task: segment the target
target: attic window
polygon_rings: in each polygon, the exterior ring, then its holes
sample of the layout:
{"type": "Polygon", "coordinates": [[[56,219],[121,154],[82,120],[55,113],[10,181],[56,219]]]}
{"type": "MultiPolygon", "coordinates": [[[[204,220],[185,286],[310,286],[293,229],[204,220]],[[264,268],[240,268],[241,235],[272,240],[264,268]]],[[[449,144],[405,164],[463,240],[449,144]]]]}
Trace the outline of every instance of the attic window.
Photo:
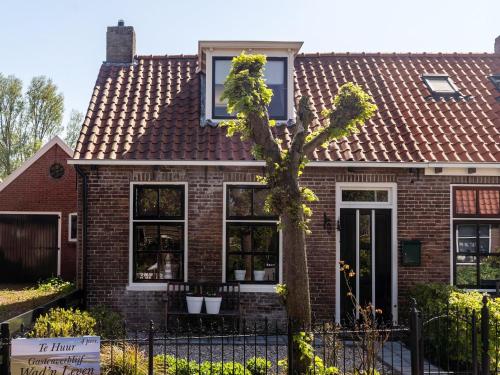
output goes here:
{"type": "Polygon", "coordinates": [[[497,90],[500,91],[500,74],[494,74],[490,76],[490,79],[494,85],[497,90]]]}
{"type": "Polygon", "coordinates": [[[425,75],[421,77],[433,95],[454,95],[458,94],[458,88],[454,84],[448,75],[434,74],[429,75],[425,75]]]}
{"type": "MultiPolygon", "coordinates": [[[[268,110],[271,119],[282,120],[287,120],[287,58],[268,57],[264,73],[265,79],[268,86],[273,92],[273,96],[268,110]]],[[[232,57],[213,57],[213,88],[212,99],[213,107],[212,109],[213,117],[219,119],[230,118],[234,117],[227,113],[227,109],[226,102],[221,100],[220,98],[224,88],[224,83],[229,73],[231,66],[232,57]]]]}

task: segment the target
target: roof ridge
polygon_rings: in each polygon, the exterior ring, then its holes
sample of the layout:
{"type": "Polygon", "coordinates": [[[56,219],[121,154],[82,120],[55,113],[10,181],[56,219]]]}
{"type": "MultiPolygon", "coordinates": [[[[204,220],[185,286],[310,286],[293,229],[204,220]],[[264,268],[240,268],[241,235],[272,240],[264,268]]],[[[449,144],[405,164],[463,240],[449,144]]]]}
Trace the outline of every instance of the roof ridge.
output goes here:
{"type": "Polygon", "coordinates": [[[454,57],[458,56],[467,57],[482,57],[486,56],[493,57],[500,57],[500,54],[496,54],[491,52],[432,52],[323,52],[309,52],[307,53],[299,53],[296,57],[326,57],[330,56],[335,57],[347,57],[370,56],[375,56],[392,57],[396,56],[415,57],[419,57],[424,56],[429,57],[448,57],[452,56],[454,57]]]}
{"type": "Polygon", "coordinates": [[[183,58],[188,59],[194,59],[198,58],[198,54],[178,54],[170,55],[167,54],[163,55],[137,55],[136,54],[135,59],[181,59],[183,58]]]}

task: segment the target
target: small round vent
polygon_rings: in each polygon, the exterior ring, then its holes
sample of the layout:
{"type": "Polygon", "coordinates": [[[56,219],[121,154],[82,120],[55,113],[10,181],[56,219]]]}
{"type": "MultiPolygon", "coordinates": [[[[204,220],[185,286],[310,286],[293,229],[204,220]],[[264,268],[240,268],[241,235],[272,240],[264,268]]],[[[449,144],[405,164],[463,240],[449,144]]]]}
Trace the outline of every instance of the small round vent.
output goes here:
{"type": "Polygon", "coordinates": [[[51,165],[49,172],[50,172],[50,176],[55,179],[58,179],[64,176],[65,171],[63,166],[59,163],[55,163],[51,165]]]}

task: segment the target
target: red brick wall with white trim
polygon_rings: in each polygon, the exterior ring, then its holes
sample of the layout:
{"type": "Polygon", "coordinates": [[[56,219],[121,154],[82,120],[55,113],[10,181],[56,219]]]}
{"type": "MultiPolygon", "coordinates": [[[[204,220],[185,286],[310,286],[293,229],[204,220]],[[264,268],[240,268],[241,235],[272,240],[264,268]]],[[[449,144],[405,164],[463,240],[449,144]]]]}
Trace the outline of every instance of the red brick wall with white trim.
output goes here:
{"type": "Polygon", "coordinates": [[[61,212],[61,276],[67,280],[74,280],[76,275],[76,242],[68,242],[68,214],[77,211],[76,173],[74,167],[67,164],[68,156],[64,150],[56,144],[0,192],[0,211],[6,211],[61,212]],[[56,162],[64,166],[65,171],[64,176],[59,179],[52,178],[49,173],[50,166],[56,162]]]}

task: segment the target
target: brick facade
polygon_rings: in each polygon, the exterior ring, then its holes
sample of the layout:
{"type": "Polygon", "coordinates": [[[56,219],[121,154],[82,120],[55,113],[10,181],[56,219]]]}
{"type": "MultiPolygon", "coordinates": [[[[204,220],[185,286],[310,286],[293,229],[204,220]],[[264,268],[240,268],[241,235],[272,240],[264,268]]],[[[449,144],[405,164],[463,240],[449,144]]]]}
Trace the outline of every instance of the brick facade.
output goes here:
{"type": "MultiPolygon", "coordinates": [[[[142,321],[146,318],[151,318],[158,322],[162,321],[162,293],[127,290],[129,266],[129,198],[130,183],[134,181],[188,182],[188,277],[190,281],[220,281],[222,276],[223,182],[255,182],[255,175],[263,173],[259,168],[201,167],[150,167],[100,166],[92,168],[81,166],[88,177],[88,218],[87,293],[89,306],[105,304],[123,313],[128,322],[142,321]]],[[[307,169],[303,178],[304,184],[312,188],[320,199],[312,205],[314,212],[311,225],[313,234],[308,238],[308,254],[311,295],[314,315],[318,318],[333,317],[335,309],[335,246],[336,242],[335,193],[336,182],[362,182],[368,184],[378,182],[397,183],[397,199],[398,241],[405,239],[422,239],[422,264],[418,267],[403,267],[398,260],[399,305],[404,304],[404,297],[409,287],[417,282],[430,281],[450,282],[450,184],[500,184],[500,177],[446,176],[429,176],[402,168],[370,168],[350,170],[346,168],[311,168],[307,169]],[[330,225],[324,226],[324,215],[330,219],[330,225]]],[[[275,293],[242,293],[243,313],[248,317],[282,317],[284,313],[275,293]]],[[[79,282],[82,283],[82,257],[79,261],[79,282]]],[[[78,209],[81,218],[82,202],[79,198],[78,209]]],[[[81,194],[82,184],[80,178],[78,188],[81,194]]],[[[83,235],[80,229],[79,238],[83,235]]]]}
{"type": "Polygon", "coordinates": [[[0,192],[0,211],[61,212],[61,276],[67,280],[74,280],[76,271],[76,242],[68,242],[68,215],[77,211],[76,173],[73,166],[67,165],[68,155],[59,145],[55,144],[27,169],[0,192]],[[64,166],[65,171],[64,176],[59,179],[52,178],[49,174],[49,168],[54,163],[58,163],[64,166]]]}

